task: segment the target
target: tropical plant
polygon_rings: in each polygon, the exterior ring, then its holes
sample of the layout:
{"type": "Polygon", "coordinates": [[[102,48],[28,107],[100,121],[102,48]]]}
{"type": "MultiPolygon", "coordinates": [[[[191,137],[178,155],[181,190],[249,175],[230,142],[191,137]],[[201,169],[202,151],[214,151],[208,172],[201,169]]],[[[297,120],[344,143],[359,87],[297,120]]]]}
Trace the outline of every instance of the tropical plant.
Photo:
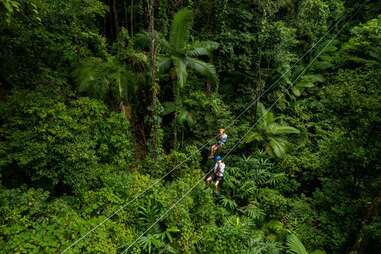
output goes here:
{"type": "Polygon", "coordinates": [[[247,143],[258,142],[264,146],[267,153],[278,158],[280,158],[284,156],[290,143],[287,139],[287,136],[293,134],[298,134],[301,132],[299,130],[293,127],[277,123],[274,114],[265,109],[265,107],[260,103],[257,108],[258,120],[258,124],[254,131],[250,133],[245,137],[244,142],[247,143]]]}
{"type": "Polygon", "coordinates": [[[292,234],[288,237],[287,241],[288,251],[289,253],[300,254],[308,254],[308,253],[305,248],[303,244],[296,235],[292,234]]]}
{"type": "Polygon", "coordinates": [[[84,92],[96,98],[106,99],[110,104],[114,106],[119,104],[121,110],[128,118],[130,115],[130,105],[127,104],[131,101],[139,86],[143,85],[145,81],[145,78],[143,74],[130,71],[124,64],[120,63],[116,57],[111,56],[104,59],[92,57],[85,59],[75,71],[74,74],[78,84],[80,92],[84,92]]]}
{"type": "Polygon", "coordinates": [[[310,74],[302,77],[301,80],[294,85],[292,86],[291,90],[295,97],[300,97],[302,94],[306,89],[314,87],[314,83],[318,82],[322,82],[324,81],[324,77],[322,75],[316,74],[310,74]]]}
{"type": "MultiPolygon", "coordinates": [[[[304,245],[303,244],[295,234],[292,234],[288,236],[287,243],[288,250],[287,253],[296,254],[309,254],[304,245]]],[[[324,254],[327,252],[320,250],[314,250],[314,251],[310,253],[311,254],[324,254]]]]}
{"type": "MultiPolygon", "coordinates": [[[[193,15],[191,9],[185,8],[176,13],[173,20],[168,41],[161,39],[161,46],[163,49],[164,56],[159,59],[159,72],[163,74],[169,72],[172,80],[174,101],[176,107],[180,108],[180,97],[181,89],[186,85],[188,74],[188,67],[197,73],[207,78],[209,82],[216,83],[217,81],[217,76],[215,68],[213,65],[197,58],[211,55],[211,52],[218,47],[217,43],[209,41],[197,41],[190,43],[188,43],[193,20],[193,15]]],[[[177,147],[177,124],[178,110],[175,111],[174,130],[174,146],[177,147]]]]}

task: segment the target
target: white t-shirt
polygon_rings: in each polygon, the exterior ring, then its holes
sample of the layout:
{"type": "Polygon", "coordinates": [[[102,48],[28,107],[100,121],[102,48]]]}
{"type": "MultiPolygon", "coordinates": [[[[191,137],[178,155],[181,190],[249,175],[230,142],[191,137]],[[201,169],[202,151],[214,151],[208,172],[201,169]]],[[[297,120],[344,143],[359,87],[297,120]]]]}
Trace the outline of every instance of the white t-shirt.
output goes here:
{"type": "Polygon", "coordinates": [[[223,177],[225,167],[225,163],[222,162],[218,163],[220,162],[216,162],[214,168],[214,172],[217,176],[222,177],[223,177]]]}

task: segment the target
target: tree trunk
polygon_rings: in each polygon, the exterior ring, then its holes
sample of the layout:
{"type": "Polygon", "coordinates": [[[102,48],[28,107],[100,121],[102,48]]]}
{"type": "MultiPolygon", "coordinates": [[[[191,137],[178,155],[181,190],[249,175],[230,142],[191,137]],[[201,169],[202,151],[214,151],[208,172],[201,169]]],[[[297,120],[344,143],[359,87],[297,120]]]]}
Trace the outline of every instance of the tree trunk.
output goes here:
{"type": "Polygon", "coordinates": [[[262,59],[261,54],[257,63],[257,82],[256,86],[255,103],[253,109],[254,114],[253,119],[254,124],[257,120],[257,110],[258,104],[263,92],[263,81],[261,78],[261,61],[262,59]]]}
{"type": "Polygon", "coordinates": [[[173,132],[174,130],[173,136],[174,140],[173,141],[173,148],[176,149],[177,149],[177,142],[178,144],[177,137],[177,107],[178,105],[177,100],[176,83],[174,83],[174,99],[175,105],[174,120],[173,125],[174,123],[174,128],[173,132]]]}
{"type": "Polygon", "coordinates": [[[150,41],[151,45],[150,50],[151,50],[150,54],[151,70],[151,84],[152,100],[151,111],[152,109],[151,115],[152,123],[151,134],[152,146],[150,150],[152,153],[152,157],[156,158],[158,154],[159,143],[158,138],[158,132],[160,127],[159,104],[158,96],[160,88],[157,81],[157,48],[155,39],[154,28],[154,0],[150,0],[148,8],[149,18],[149,25],[150,41]]]}
{"type": "Polygon", "coordinates": [[[173,148],[176,149],[178,148],[178,144],[177,129],[177,117],[178,101],[179,95],[178,90],[177,81],[176,77],[174,73],[172,73],[173,92],[175,106],[174,119],[173,126],[174,124],[173,137],[173,148]]]}
{"type": "Polygon", "coordinates": [[[134,33],[133,28],[134,28],[133,24],[134,18],[134,0],[131,0],[130,13],[130,30],[131,38],[133,37],[134,33]]]}
{"type": "Polygon", "coordinates": [[[212,95],[211,94],[211,88],[212,90],[211,85],[212,84],[208,81],[206,81],[205,84],[205,94],[208,96],[212,95]]]}
{"type": "Polygon", "coordinates": [[[115,39],[119,31],[118,17],[117,6],[116,7],[117,3],[117,0],[112,0],[112,13],[113,11],[112,18],[114,26],[114,31],[115,35],[114,33],[115,39]]]}

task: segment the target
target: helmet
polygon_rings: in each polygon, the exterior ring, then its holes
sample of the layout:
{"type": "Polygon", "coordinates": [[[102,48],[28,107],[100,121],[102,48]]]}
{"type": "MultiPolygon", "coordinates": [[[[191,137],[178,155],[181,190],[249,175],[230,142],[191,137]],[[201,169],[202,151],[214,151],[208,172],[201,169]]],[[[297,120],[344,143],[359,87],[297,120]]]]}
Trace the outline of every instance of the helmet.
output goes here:
{"type": "Polygon", "coordinates": [[[214,160],[217,161],[221,161],[223,158],[220,156],[216,156],[214,160]]]}

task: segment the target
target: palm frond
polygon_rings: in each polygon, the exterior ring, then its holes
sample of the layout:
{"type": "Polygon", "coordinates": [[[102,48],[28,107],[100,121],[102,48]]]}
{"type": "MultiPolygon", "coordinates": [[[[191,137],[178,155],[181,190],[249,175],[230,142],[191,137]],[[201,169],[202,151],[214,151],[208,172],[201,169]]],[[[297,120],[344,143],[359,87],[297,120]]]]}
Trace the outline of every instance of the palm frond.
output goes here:
{"type": "Polygon", "coordinates": [[[110,88],[110,84],[109,80],[105,75],[105,73],[109,67],[106,62],[99,58],[92,57],[84,60],[82,62],[74,71],[74,76],[80,92],[85,92],[90,95],[97,98],[104,98],[110,88]]]}
{"type": "Polygon", "coordinates": [[[310,253],[313,254],[325,254],[327,253],[323,250],[317,249],[318,250],[314,250],[313,252],[310,253]]]}
{"type": "Polygon", "coordinates": [[[209,41],[196,41],[190,46],[190,50],[187,51],[187,55],[191,57],[206,56],[210,56],[211,52],[218,48],[219,44],[217,42],[209,41]]]}
{"type": "Polygon", "coordinates": [[[276,186],[283,182],[287,179],[286,176],[286,174],[282,173],[278,173],[276,174],[272,174],[272,175],[267,182],[269,184],[273,186],[276,186]]]}
{"type": "Polygon", "coordinates": [[[303,244],[298,238],[296,235],[292,234],[287,238],[288,253],[299,254],[308,254],[308,253],[305,248],[303,244]]]}
{"type": "Polygon", "coordinates": [[[214,66],[214,65],[207,63],[198,59],[189,57],[187,60],[188,65],[198,73],[202,75],[207,77],[209,80],[215,84],[216,84],[218,80],[217,77],[216,70],[214,66]]]}
{"type": "Polygon", "coordinates": [[[182,51],[185,47],[190,35],[190,31],[192,26],[193,20],[193,15],[192,10],[188,8],[184,8],[177,12],[174,17],[171,27],[169,41],[170,46],[177,51],[182,51]]]}
{"type": "Polygon", "coordinates": [[[134,37],[134,44],[137,48],[144,49],[148,50],[150,47],[151,42],[150,39],[150,34],[148,32],[144,31],[143,32],[137,33],[134,37]]]}
{"type": "Polygon", "coordinates": [[[255,141],[263,141],[262,135],[258,132],[253,132],[251,133],[250,133],[246,136],[245,137],[243,140],[244,143],[251,143],[255,141]]]}
{"type": "Polygon", "coordinates": [[[268,131],[270,133],[274,135],[283,135],[296,134],[300,134],[300,131],[297,129],[293,127],[289,126],[285,126],[277,124],[273,124],[269,126],[268,131]]]}
{"type": "Polygon", "coordinates": [[[172,59],[168,57],[160,57],[158,62],[158,67],[159,73],[163,74],[164,73],[168,72],[168,71],[171,67],[172,63],[172,59]]]}
{"type": "Polygon", "coordinates": [[[265,216],[265,211],[259,207],[255,204],[253,203],[251,203],[243,209],[246,215],[252,219],[259,221],[261,221],[265,216]]]}
{"type": "Polygon", "coordinates": [[[232,199],[227,198],[229,197],[223,196],[221,201],[222,205],[226,208],[228,208],[232,210],[234,210],[237,206],[236,202],[232,199]]]}
{"type": "Polygon", "coordinates": [[[178,110],[179,112],[177,117],[177,121],[180,125],[181,124],[187,123],[190,127],[191,126],[194,124],[194,120],[191,113],[190,112],[183,108],[179,108],[178,110]]]}
{"type": "Polygon", "coordinates": [[[184,84],[185,86],[187,80],[188,74],[186,67],[186,65],[183,60],[178,58],[174,58],[175,65],[175,69],[177,78],[178,89],[184,87],[184,84]]]}

